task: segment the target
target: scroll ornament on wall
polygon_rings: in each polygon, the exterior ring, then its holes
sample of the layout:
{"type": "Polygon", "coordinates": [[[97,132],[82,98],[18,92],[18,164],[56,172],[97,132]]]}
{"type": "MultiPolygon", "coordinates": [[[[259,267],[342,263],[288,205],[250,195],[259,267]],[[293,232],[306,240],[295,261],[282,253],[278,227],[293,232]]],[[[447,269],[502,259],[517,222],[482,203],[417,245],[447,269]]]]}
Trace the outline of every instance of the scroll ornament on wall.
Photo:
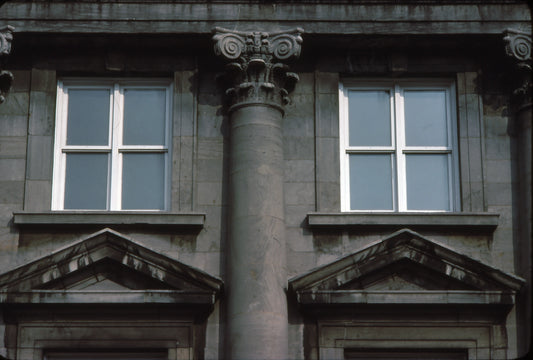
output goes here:
{"type": "Polygon", "coordinates": [[[0,103],[3,103],[11,87],[14,78],[12,73],[3,69],[7,58],[11,51],[11,45],[13,38],[13,34],[14,28],[8,25],[0,29],[0,103]]]}
{"type": "Polygon", "coordinates": [[[532,72],[531,43],[531,34],[515,30],[509,29],[504,32],[505,50],[507,55],[515,61],[519,83],[513,93],[522,105],[524,105],[531,102],[532,90],[533,85],[531,80],[532,72]]]}

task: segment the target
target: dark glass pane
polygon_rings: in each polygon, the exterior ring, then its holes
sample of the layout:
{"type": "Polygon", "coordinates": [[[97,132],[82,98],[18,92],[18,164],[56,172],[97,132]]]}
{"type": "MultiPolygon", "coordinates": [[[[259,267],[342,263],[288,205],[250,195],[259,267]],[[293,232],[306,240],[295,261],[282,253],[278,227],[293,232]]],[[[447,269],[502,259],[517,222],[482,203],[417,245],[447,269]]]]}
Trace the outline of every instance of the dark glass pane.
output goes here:
{"type": "Polygon", "coordinates": [[[391,146],[391,123],[390,95],[388,91],[349,91],[349,146],[391,146]]]}
{"type": "Polygon", "coordinates": [[[164,209],[164,204],[165,182],[164,178],[165,174],[165,154],[143,154],[136,153],[132,154],[123,154],[123,174],[122,209],[164,209]]]}
{"type": "Polygon", "coordinates": [[[105,210],[107,206],[108,170],[108,154],[68,154],[66,162],[65,192],[64,205],[64,209],[98,209],[105,210]]]}
{"type": "Polygon", "coordinates": [[[67,145],[108,145],[109,137],[110,92],[110,89],[68,89],[68,112],[67,135],[67,145]]]}
{"type": "Polygon", "coordinates": [[[446,211],[450,210],[448,163],[448,155],[442,154],[406,155],[407,194],[407,210],[441,210],[446,211]]]}
{"type": "Polygon", "coordinates": [[[446,97],[444,91],[404,91],[405,115],[406,146],[448,146],[447,133],[446,106],[446,97]]]}
{"type": "Polygon", "coordinates": [[[387,154],[381,154],[377,155],[350,155],[350,210],[393,210],[392,185],[392,176],[391,155],[387,154]]]}
{"type": "Polygon", "coordinates": [[[166,100],[166,94],[165,90],[147,89],[126,89],[124,93],[124,125],[123,144],[128,145],[165,145],[165,122],[166,100]]]}

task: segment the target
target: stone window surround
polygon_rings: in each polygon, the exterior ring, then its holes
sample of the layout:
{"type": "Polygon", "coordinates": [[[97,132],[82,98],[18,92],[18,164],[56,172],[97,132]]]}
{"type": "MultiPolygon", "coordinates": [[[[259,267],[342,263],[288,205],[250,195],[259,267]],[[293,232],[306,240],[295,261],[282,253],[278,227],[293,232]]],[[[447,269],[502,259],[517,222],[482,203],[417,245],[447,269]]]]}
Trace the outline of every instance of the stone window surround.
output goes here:
{"type": "MultiPolygon", "coordinates": [[[[193,180],[194,165],[192,161],[195,155],[196,115],[196,101],[195,90],[191,91],[191,79],[195,78],[196,70],[176,70],[172,79],[173,89],[173,102],[171,119],[172,125],[171,156],[173,163],[171,171],[171,197],[168,211],[161,212],[147,211],[121,211],[117,212],[107,211],[51,211],[53,157],[57,79],[55,70],[42,70],[33,68],[31,72],[30,105],[28,144],[24,199],[24,210],[14,214],[14,223],[20,227],[55,225],[61,226],[80,225],[131,225],[135,224],[153,226],[203,227],[205,220],[205,214],[195,212],[193,208],[197,190],[193,180]]],[[[196,90],[196,83],[192,86],[196,90]]]]}
{"type": "MultiPolygon", "coordinates": [[[[108,176],[107,210],[122,210],[121,198],[123,177],[121,165],[124,154],[164,154],[164,172],[163,176],[164,186],[164,198],[163,211],[169,209],[170,189],[170,175],[171,133],[172,129],[170,122],[172,107],[172,86],[171,79],[129,78],[66,78],[58,79],[54,149],[54,172],[52,184],[52,210],[63,210],[63,203],[65,194],[66,160],[67,154],[78,154],[82,151],[88,154],[108,154],[110,163],[108,176]],[[107,145],[67,145],[66,130],[68,121],[66,105],[69,89],[105,89],[109,90],[111,94],[109,127],[111,128],[107,145]],[[156,89],[165,91],[165,130],[164,143],[160,145],[125,145],[122,140],[122,135],[124,104],[124,91],[126,89],[156,89]]],[[[159,208],[154,211],[161,211],[159,208]]]]}
{"type": "MultiPolygon", "coordinates": [[[[407,212],[407,196],[406,192],[407,182],[407,156],[415,154],[438,154],[447,156],[448,184],[448,206],[450,210],[440,210],[454,212],[460,209],[458,174],[456,115],[451,109],[456,109],[455,82],[449,79],[435,78],[403,78],[399,79],[379,78],[368,79],[364,78],[343,78],[339,85],[339,127],[341,190],[341,211],[352,212],[364,212],[366,209],[350,209],[350,184],[349,155],[363,154],[368,155],[393,155],[392,176],[392,182],[395,186],[391,189],[392,201],[392,209],[382,210],[377,209],[376,211],[407,212]],[[352,90],[357,91],[389,91],[389,96],[391,108],[389,112],[391,131],[391,144],[387,146],[357,146],[348,144],[348,115],[349,109],[348,92],[352,90]],[[407,129],[403,130],[406,125],[404,91],[408,90],[415,91],[443,91],[446,95],[445,105],[446,110],[447,146],[410,145],[406,144],[407,129]]],[[[424,212],[429,210],[420,209],[413,211],[424,212]]]]}
{"type": "MultiPolygon", "coordinates": [[[[449,79],[455,81],[456,94],[459,170],[459,179],[461,210],[454,212],[481,213],[487,211],[484,184],[485,172],[484,157],[484,135],[482,98],[475,86],[478,72],[464,72],[458,71],[455,76],[449,79]]],[[[340,180],[338,176],[340,172],[339,147],[339,126],[338,86],[344,78],[349,79],[336,72],[325,72],[315,71],[315,112],[316,130],[315,135],[316,161],[316,211],[323,213],[338,213],[340,209],[340,180]]],[[[408,212],[413,215],[421,212],[408,212]]],[[[413,74],[410,78],[415,78],[417,74],[413,74]]]]}

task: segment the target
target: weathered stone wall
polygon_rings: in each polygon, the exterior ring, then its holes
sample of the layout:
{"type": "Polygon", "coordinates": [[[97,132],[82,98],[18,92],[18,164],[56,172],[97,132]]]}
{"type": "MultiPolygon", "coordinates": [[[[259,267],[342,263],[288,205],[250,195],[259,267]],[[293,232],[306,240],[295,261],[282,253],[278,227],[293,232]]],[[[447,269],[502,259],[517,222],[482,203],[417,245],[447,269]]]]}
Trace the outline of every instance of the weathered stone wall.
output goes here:
{"type": "MultiPolygon", "coordinates": [[[[341,78],[375,76],[382,77],[446,77],[456,80],[459,129],[461,198],[464,212],[493,212],[501,215],[495,231],[476,231],[435,226],[416,226],[411,228],[436,242],[510,273],[516,273],[515,259],[520,250],[517,246],[516,200],[517,196],[516,139],[510,131],[509,94],[500,79],[488,76],[488,70],[499,67],[500,57],[496,56],[491,67],[484,64],[494,51],[492,38],[485,47],[472,38],[457,49],[452,46],[458,39],[449,40],[444,51],[430,41],[411,38],[398,44],[367,40],[356,49],[343,50],[355,46],[350,40],[333,45],[323,55],[319,41],[313,42],[294,69],[300,79],[285,110],[282,129],[284,149],[284,203],[286,231],[288,278],[296,276],[358,250],[404,226],[344,228],[332,230],[316,230],[307,225],[307,215],[311,212],[340,212],[339,167],[338,88],[341,78]],[[475,49],[467,52],[470,43],[475,49]]],[[[14,54],[14,62],[22,61],[14,72],[15,82],[6,102],[0,106],[0,273],[58,249],[99,229],[96,225],[73,228],[19,228],[13,224],[13,212],[50,210],[56,85],[57,77],[98,75],[108,77],[162,76],[174,79],[171,212],[197,212],[207,214],[201,231],[116,226],[117,230],[152,249],[221,278],[225,279],[228,203],[229,126],[223,91],[215,79],[221,67],[211,54],[205,55],[210,42],[202,37],[199,50],[193,48],[188,54],[168,54],[163,42],[148,54],[136,57],[130,49],[114,49],[121,62],[118,71],[106,68],[106,53],[98,42],[90,56],[78,49],[69,54],[46,54],[30,63],[14,54]]],[[[289,302],[289,357],[299,359],[316,357],[311,348],[316,341],[315,323],[306,323],[295,304],[289,302]]],[[[220,358],[224,347],[224,297],[206,321],[204,355],[206,359],[220,358]]],[[[507,320],[508,358],[516,355],[515,313],[511,312],[507,320]]]]}

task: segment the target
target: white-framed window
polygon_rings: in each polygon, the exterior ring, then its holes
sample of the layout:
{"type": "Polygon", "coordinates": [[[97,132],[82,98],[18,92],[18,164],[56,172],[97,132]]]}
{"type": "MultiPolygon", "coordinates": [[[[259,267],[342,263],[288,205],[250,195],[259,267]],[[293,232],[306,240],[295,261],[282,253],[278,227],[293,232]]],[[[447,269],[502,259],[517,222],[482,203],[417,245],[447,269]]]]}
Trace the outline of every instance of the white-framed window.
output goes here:
{"type": "Polygon", "coordinates": [[[133,80],[121,79],[63,79],[58,82],[57,95],[52,204],[52,210],[168,210],[169,204],[171,121],[171,109],[172,89],[170,80],[154,79],[133,80]]]}
{"type": "Polygon", "coordinates": [[[341,211],[387,211],[391,212],[424,211],[460,211],[455,89],[452,81],[437,79],[411,80],[373,80],[349,79],[340,83],[340,117],[341,211]]]}

